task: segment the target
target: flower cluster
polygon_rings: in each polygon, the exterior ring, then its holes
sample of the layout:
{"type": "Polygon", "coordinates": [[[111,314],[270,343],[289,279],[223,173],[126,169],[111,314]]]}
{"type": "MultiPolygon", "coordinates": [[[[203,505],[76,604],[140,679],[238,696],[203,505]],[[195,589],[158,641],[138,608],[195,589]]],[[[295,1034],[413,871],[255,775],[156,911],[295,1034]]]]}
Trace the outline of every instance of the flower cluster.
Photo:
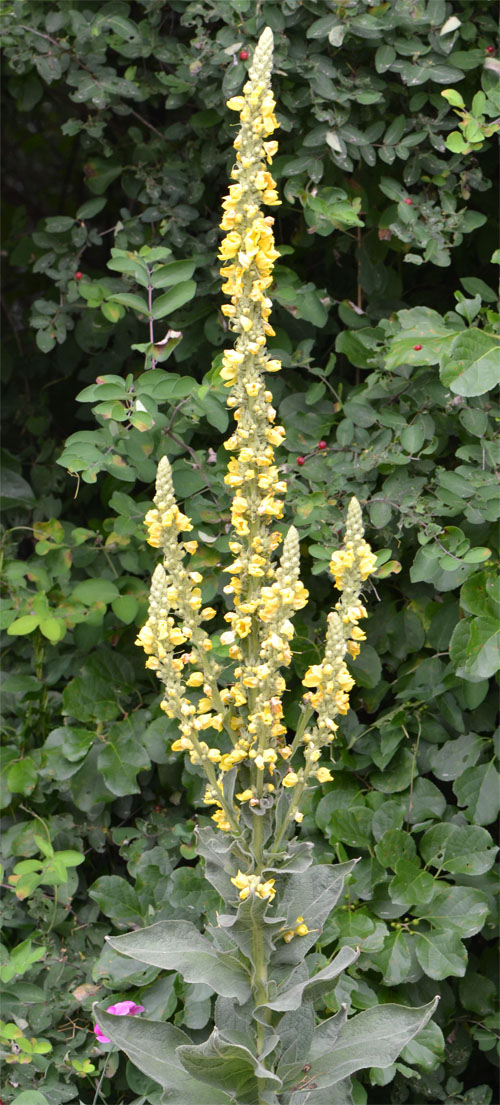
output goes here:
{"type": "Polygon", "coordinates": [[[230,880],[239,891],[239,898],[244,901],[249,897],[252,893],[264,900],[267,899],[271,901],[275,897],[274,878],[263,882],[258,874],[244,874],[239,869],[237,875],[230,880]]]}
{"type": "MultiPolygon", "coordinates": [[[[178,723],[179,735],[171,749],[186,752],[192,764],[201,766],[207,780],[204,803],[215,808],[212,818],[219,829],[239,837],[249,825],[260,826],[265,809],[291,789],[286,823],[303,819],[299,804],[304,787],[314,779],[323,784],[332,779],[329,768],[317,762],[337,731],[336,716],[347,713],[353,680],[344,660],[347,652],[354,658],[365,635],[357,623],[367,615],[359,594],[376,561],[364,539],[359,504],[351,500],[343,549],[333,555],[330,567],[341,596],[329,618],[324,660],[306,672],[303,716],[293,743],[288,743],[283,706],[285,680],[281,671],[292,663],[293,615],[306,605],[308,594],[300,578],[299,539],[293,525],[284,537],[276,525],[282,518],[286,486],[275,460],[275,449],[284,438],[264,375],[282,367],[266,350],[266,338],[275,334],[269,322],[271,302],[267,295],[276,258],[271,217],[262,215],[262,206],[280,203],[269,168],[278,145],[268,139],[277,126],[271,89],[272,33],[266,29],[259,40],[243,95],[230,99],[228,107],[239,112],[242,126],[234,142],[236,158],[221,225],[226,234],[220,248],[224,286],[230,301],[221,308],[235,337],[234,347],[224,352],[221,376],[229,391],[227,402],[236,424],[224,446],[230,454],[225,482],[231,493],[231,563],[224,570],[230,578],[223,590],[232,606],[224,615],[227,626],[219,638],[235,665],[231,685],[220,686],[220,667],[211,654],[212,642],[203,624],[215,615],[213,607],[203,607],[200,574],[186,567],[186,557],[195,555],[198,542],[184,537],[193,527],[175,503],[170,467],[165,457],[159,462],[154,509],[147,513],[148,542],[163,553],[163,561],[153,573],[148,620],[136,639],[147,654],[146,666],[154,671],[165,687],[161,709],[178,723]],[[301,751],[301,766],[287,763],[301,751]],[[312,729],[307,727],[314,711],[318,717],[312,729]],[[273,555],[284,540],[279,562],[273,555]]],[[[243,902],[250,894],[273,900],[273,881],[261,878],[261,871],[238,873],[232,880],[243,902]]],[[[287,940],[308,930],[301,917],[287,940]]]]}
{"type": "Polygon", "coordinates": [[[283,936],[284,942],[288,943],[292,941],[296,935],[300,936],[306,936],[310,931],[302,916],[301,915],[296,918],[295,927],[284,932],[283,936]]]}

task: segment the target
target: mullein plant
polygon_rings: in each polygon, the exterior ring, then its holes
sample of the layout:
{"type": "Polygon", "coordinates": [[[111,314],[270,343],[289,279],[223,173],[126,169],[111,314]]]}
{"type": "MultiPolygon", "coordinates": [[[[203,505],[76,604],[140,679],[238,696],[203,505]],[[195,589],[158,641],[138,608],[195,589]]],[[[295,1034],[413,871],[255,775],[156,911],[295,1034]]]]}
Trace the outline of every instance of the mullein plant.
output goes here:
{"type": "Polygon", "coordinates": [[[207,625],[217,612],[202,602],[202,576],[188,565],[198,545],[189,535],[193,525],[176,503],[168,458],[159,460],[154,507],[146,516],[147,541],[163,555],[152,576],[148,619],[137,640],[163,687],[162,711],[179,726],[173,750],[186,755],[206,778],[204,799],[214,825],[197,831],[198,846],[206,877],[224,901],[216,922],[202,934],[191,921],[163,921],[109,940],[113,949],[141,963],[180,973],[186,982],[208,984],[216,994],[213,1032],[197,1045],[175,1025],[135,1016],[119,1017],[97,1008],[100,1031],[164,1089],[156,1100],[173,1105],[342,1105],[352,1102],[350,1075],[363,1067],[388,1067],[431,1017],[435,1002],[415,1010],[386,1003],[348,1018],[346,1007],[317,1025],[314,1004],[358,958],[359,950],[344,946],[321,971],[309,956],[355,862],[314,865],[311,844],[296,838],[306,790],[331,780],[332,746],[354,682],[345,657],[356,657],[364,638],[362,589],[376,561],[365,539],[359,504],[354,498],[348,508],[344,542],[329,564],[339,596],[328,618],[324,658],[306,671],[301,719],[292,740],[283,719],[284,669],[292,663],[293,616],[307,603],[307,592],[300,579],[298,531],[279,528],[286,488],[274,456],[286,433],[278,424],[265,377],[282,367],[265,346],[271,335],[269,290],[276,258],[272,217],[262,211],[281,203],[269,167],[277,150],[275,106],[271,85],[273,35],[267,28],[259,39],[243,94],[229,99],[228,108],[239,113],[241,126],[234,142],[236,157],[221,224],[225,235],[220,248],[224,291],[230,300],[221,308],[235,337],[234,347],[224,351],[221,373],[236,426],[225,444],[229,457],[225,482],[232,492],[230,562],[224,591],[232,608],[224,615],[229,627],[219,637],[235,664],[232,683],[224,686],[207,625]]]}

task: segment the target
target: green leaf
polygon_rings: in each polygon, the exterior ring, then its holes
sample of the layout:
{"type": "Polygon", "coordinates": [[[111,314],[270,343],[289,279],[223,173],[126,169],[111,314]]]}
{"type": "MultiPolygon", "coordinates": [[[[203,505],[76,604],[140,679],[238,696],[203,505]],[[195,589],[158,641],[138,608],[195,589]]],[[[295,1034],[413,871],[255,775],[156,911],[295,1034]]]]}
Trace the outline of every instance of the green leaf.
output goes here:
{"type": "Polygon", "coordinates": [[[127,389],[125,385],[125,380],[111,378],[113,377],[100,376],[100,383],[91,383],[90,387],[85,388],[77,393],[76,400],[80,403],[93,403],[108,399],[127,399],[127,389]]]}
{"type": "Polygon", "coordinates": [[[149,309],[147,301],[137,294],[131,293],[118,293],[107,297],[108,302],[117,303],[130,308],[145,316],[149,316],[149,309]]]}
{"type": "Polygon", "coordinates": [[[168,1105],[230,1105],[233,1098],[192,1078],[181,1064],[178,1048],[189,1043],[189,1037],[178,1028],[169,1023],[151,1021],[143,1017],[113,1016],[96,1005],[95,1012],[98,1025],[119,1049],[124,1051],[136,1066],[168,1091],[168,1105]]]}
{"type": "Polygon", "coordinates": [[[454,89],[445,89],[441,91],[440,95],[447,100],[450,105],[454,107],[464,108],[465,104],[463,99],[460,93],[454,89]]]}
{"type": "Polygon", "coordinates": [[[112,249],[112,258],[107,261],[107,266],[110,270],[133,276],[136,281],[144,288],[148,288],[149,284],[149,278],[146,266],[137,255],[131,253],[127,255],[124,251],[112,249]]]}
{"type": "Polygon", "coordinates": [[[21,1094],[16,1096],[15,1101],[15,1105],[49,1105],[49,1102],[46,1096],[37,1090],[26,1090],[21,1092],[21,1094]]]}
{"type": "Polygon", "coordinates": [[[384,942],[384,946],[381,952],[372,957],[376,965],[382,972],[384,982],[392,986],[401,984],[411,978],[419,977],[420,968],[416,959],[415,948],[415,935],[401,929],[391,932],[384,942]]]}
{"type": "Polygon", "coordinates": [[[500,667],[500,631],[498,620],[490,617],[481,617],[473,619],[470,625],[470,631],[466,653],[466,671],[477,679],[485,679],[496,674],[500,667]]]}
{"type": "Polygon", "coordinates": [[[107,603],[111,602],[119,597],[119,592],[117,586],[112,581],[101,579],[89,579],[77,584],[73,592],[73,599],[89,606],[96,602],[103,602],[107,603]]]}
{"type": "Polygon", "coordinates": [[[390,504],[380,501],[372,501],[370,505],[370,521],[375,528],[383,528],[390,522],[392,515],[392,508],[390,504]]]}
{"type": "Polygon", "coordinates": [[[416,855],[416,846],[413,838],[409,833],[397,828],[390,828],[384,833],[375,849],[375,853],[378,860],[384,867],[392,867],[395,871],[397,862],[405,860],[411,863],[414,859],[416,855]]]}
{"type": "Polygon", "coordinates": [[[36,335],[36,343],[41,352],[47,353],[54,349],[56,342],[54,334],[49,329],[38,329],[36,335]]]}
{"type": "Polygon", "coordinates": [[[386,368],[394,369],[405,363],[412,365],[437,364],[451,347],[453,342],[457,337],[457,330],[449,328],[439,313],[427,307],[418,307],[398,312],[398,320],[402,327],[401,332],[396,335],[390,343],[385,361],[386,368]],[[422,346],[416,351],[415,345],[422,346]]]}
{"type": "Polygon", "coordinates": [[[139,899],[133,887],[123,878],[114,876],[104,876],[96,880],[89,889],[89,896],[97,902],[102,912],[107,916],[118,922],[120,926],[126,923],[140,924],[143,919],[143,913],[139,899]]]}
{"type": "Polygon", "coordinates": [[[463,586],[460,593],[461,606],[469,613],[481,616],[491,617],[500,614],[500,590],[497,579],[490,572],[482,571],[474,574],[463,586]]]}
{"type": "Polygon", "coordinates": [[[42,634],[50,641],[55,644],[65,636],[66,631],[66,627],[62,619],[51,616],[40,617],[39,627],[42,634]]]}
{"type": "Polygon", "coordinates": [[[447,931],[445,932],[435,932],[419,933],[416,942],[416,952],[417,958],[426,975],[436,980],[440,980],[450,976],[461,977],[465,974],[467,963],[467,952],[458,934],[447,931]]]}
{"type": "Polygon", "coordinates": [[[396,59],[397,55],[393,45],[382,45],[377,48],[375,55],[375,68],[377,73],[381,74],[387,71],[396,59]]]}
{"type": "Polygon", "coordinates": [[[230,997],[234,996],[242,1003],[250,996],[250,987],[244,971],[235,961],[229,966],[219,958],[216,949],[189,921],[161,921],[147,928],[118,937],[107,939],[114,949],[141,962],[153,965],[165,970],[177,970],[187,982],[205,982],[216,992],[230,997]]]}
{"type": "Polygon", "coordinates": [[[198,1045],[181,1045],[178,1049],[178,1055],[187,1071],[202,1082],[235,1095],[237,1101],[246,1102],[250,1105],[258,1105],[260,1096],[259,1085],[264,1092],[266,1088],[280,1089],[282,1084],[278,1077],[264,1067],[248,1048],[226,1041],[215,1027],[208,1040],[198,1045]]]}
{"type": "Polygon", "coordinates": [[[373,772],[370,779],[371,785],[380,791],[390,794],[404,790],[410,785],[411,780],[414,767],[414,759],[409,749],[405,748],[400,748],[384,771],[379,771],[373,772]]]}
{"type": "Polygon", "coordinates": [[[126,624],[130,624],[134,621],[139,609],[139,604],[136,598],[132,595],[120,595],[118,598],[114,599],[111,605],[114,613],[120,620],[126,624]]]}
{"type": "Polygon", "coordinates": [[[465,277],[459,280],[466,292],[473,296],[479,295],[484,302],[491,303],[496,303],[497,299],[496,292],[480,278],[476,277],[465,277]]]}
{"type": "Polygon", "coordinates": [[[494,846],[490,835],[485,829],[478,826],[458,826],[454,824],[445,823],[436,826],[427,831],[421,839],[420,852],[426,864],[455,874],[478,875],[485,873],[493,865],[498,848],[494,846]]]}
{"type": "MultiPolygon", "coordinates": [[[[123,166],[113,163],[109,160],[98,157],[91,157],[88,162],[88,167],[87,186],[91,192],[97,195],[102,195],[113,181],[123,173],[123,166]]],[[[90,94],[89,100],[94,93],[95,85],[94,80],[89,87],[90,94]]]]}
{"type": "Polygon", "coordinates": [[[83,203],[78,209],[76,213],[76,219],[81,220],[89,219],[100,213],[105,207],[107,202],[106,198],[100,198],[96,197],[83,203]]]}
{"type": "Polygon", "coordinates": [[[113,726],[104,744],[99,751],[98,762],[99,771],[111,793],[118,797],[124,797],[130,794],[141,792],[137,780],[138,772],[149,768],[150,760],[146,751],[133,734],[122,733],[123,723],[113,726]]]}
{"type": "Polygon", "coordinates": [[[286,918],[285,927],[293,928],[297,916],[303,915],[310,930],[308,934],[287,944],[283,944],[277,955],[279,962],[297,964],[302,962],[305,954],[316,942],[325,922],[339,900],[344,887],[345,879],[354,869],[356,861],[350,860],[345,863],[336,865],[322,863],[314,864],[305,870],[288,878],[286,887],[280,899],[280,914],[286,918]]]}
{"type": "Polygon", "coordinates": [[[417,1036],[401,1051],[400,1060],[406,1063],[412,1063],[426,1072],[435,1069],[439,1061],[444,1059],[445,1042],[442,1031],[435,1021],[431,1020],[417,1036]]]}
{"type": "Polygon", "coordinates": [[[339,841],[361,849],[370,847],[371,839],[371,824],[373,816],[373,811],[363,805],[354,803],[349,809],[333,809],[327,827],[331,844],[337,844],[339,841]]]}
{"type": "Polygon", "coordinates": [[[74,850],[69,849],[67,850],[59,851],[55,854],[57,859],[67,867],[73,867],[79,865],[85,861],[85,856],[74,850]]]}
{"type": "Polygon", "coordinates": [[[492,550],[485,547],[476,546],[476,547],[470,549],[463,554],[464,563],[472,564],[478,564],[483,562],[491,557],[492,550]]]}
{"type": "Polygon", "coordinates": [[[453,787],[459,806],[466,806],[465,814],[470,822],[483,826],[495,823],[500,811],[500,778],[494,759],[488,763],[467,768],[460,777],[455,779],[453,787]]]}
{"type": "Polygon", "coordinates": [[[455,779],[459,776],[469,767],[475,764],[481,753],[484,742],[479,736],[473,733],[460,735],[452,740],[447,741],[439,749],[435,748],[429,751],[429,761],[437,778],[447,781],[455,779]]]}
{"type": "Polygon", "coordinates": [[[405,115],[399,115],[389,125],[383,137],[384,144],[389,145],[394,145],[398,143],[404,133],[406,121],[405,115]]]}
{"type": "Polygon", "coordinates": [[[181,461],[176,461],[172,467],[172,471],[175,491],[179,499],[189,498],[206,486],[206,477],[200,469],[191,467],[187,462],[181,461]]]}
{"type": "Polygon", "coordinates": [[[20,504],[33,505],[34,499],[34,492],[26,480],[19,473],[8,467],[3,460],[0,472],[0,504],[2,508],[9,507],[20,504]]]}
{"type": "Polygon", "coordinates": [[[168,292],[155,299],[153,303],[153,319],[160,319],[173,314],[194,297],[197,285],[193,280],[188,280],[180,283],[168,292]]]}
{"type": "Polygon", "coordinates": [[[280,993],[273,1000],[262,1003],[260,1007],[278,1011],[298,1010],[303,1001],[313,1001],[326,991],[332,988],[330,984],[332,979],[336,977],[354,963],[359,956],[359,949],[355,949],[345,946],[339,952],[328,966],[324,968],[311,977],[294,985],[280,993]]]}
{"type": "Polygon", "coordinates": [[[488,898],[482,891],[467,887],[446,885],[437,888],[430,904],[417,904],[415,911],[416,915],[426,919],[436,929],[446,932],[455,931],[465,938],[475,935],[482,929],[489,911],[488,898]]]}
{"type": "Polygon", "coordinates": [[[338,25],[339,21],[338,16],[334,14],[329,14],[313,21],[307,29],[305,37],[315,39],[328,37],[329,32],[338,25]]]}
{"type": "Polygon", "coordinates": [[[480,438],[485,436],[488,426],[488,417],[485,411],[472,408],[466,408],[460,412],[459,418],[461,423],[468,432],[480,438]]]}
{"type": "Polygon", "coordinates": [[[389,1004],[377,1005],[349,1019],[342,1029],[334,1046],[330,1046],[329,1035],[332,1018],[323,1022],[316,1030],[311,1047],[311,1068],[308,1073],[320,1089],[337,1083],[356,1071],[373,1066],[384,1068],[390,1066],[409,1042],[427,1023],[435,1010],[439,999],[437,997],[427,1005],[411,1009],[401,1005],[389,1004]]]}
{"type": "Polygon", "coordinates": [[[38,773],[34,762],[32,758],[28,756],[20,760],[15,761],[10,764],[7,770],[6,779],[8,788],[11,793],[27,795],[31,794],[37,784],[38,778],[38,773]]]}
{"type": "Polygon", "coordinates": [[[11,622],[7,630],[7,635],[25,635],[30,633],[39,627],[39,616],[33,612],[32,614],[22,616],[11,622]]]}
{"type": "Polygon", "coordinates": [[[362,331],[360,332],[345,330],[340,333],[336,339],[335,346],[337,352],[341,352],[345,354],[350,362],[356,367],[365,368],[369,367],[370,363],[374,356],[375,350],[367,341],[362,331]]]}
{"type": "Polygon", "coordinates": [[[106,319],[114,324],[124,317],[126,311],[120,305],[109,302],[104,302],[100,305],[100,309],[103,315],[106,319]]]}
{"type": "Polygon", "coordinates": [[[440,379],[445,387],[449,387],[456,394],[467,397],[481,395],[497,386],[500,381],[500,339],[494,335],[473,328],[458,335],[451,348],[441,360],[440,379]]]}
{"type": "Polygon", "coordinates": [[[412,904],[430,901],[435,892],[436,886],[434,877],[428,872],[424,871],[415,863],[398,860],[395,865],[396,873],[389,886],[389,890],[392,900],[402,904],[407,908],[412,904]]]}
{"type": "Polygon", "coordinates": [[[422,422],[417,419],[415,423],[406,427],[401,431],[400,438],[401,444],[403,449],[410,454],[414,454],[419,452],[423,445],[425,440],[425,428],[422,422]]]}
{"type": "Polygon", "coordinates": [[[45,218],[45,227],[48,233],[63,233],[71,229],[74,224],[74,218],[67,216],[56,216],[52,217],[45,218]]]}
{"type": "Polygon", "coordinates": [[[174,261],[155,269],[151,276],[151,282],[154,289],[157,289],[187,281],[191,278],[196,267],[196,260],[187,259],[185,260],[174,261]]]}

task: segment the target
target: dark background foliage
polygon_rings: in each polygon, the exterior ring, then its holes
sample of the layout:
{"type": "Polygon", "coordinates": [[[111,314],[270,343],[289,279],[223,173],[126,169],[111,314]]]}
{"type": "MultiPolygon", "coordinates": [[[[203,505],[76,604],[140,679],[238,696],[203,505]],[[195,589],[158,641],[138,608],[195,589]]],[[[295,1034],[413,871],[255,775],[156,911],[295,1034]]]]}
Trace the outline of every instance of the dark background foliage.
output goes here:
{"type": "MultiPolygon", "coordinates": [[[[314,794],[301,832],[315,841],[318,860],[362,855],[345,900],[316,953],[320,966],[338,942],[360,945],[363,955],[319,1011],[328,1014],[346,1000],[355,1011],[390,999],[413,1005],[443,995],[436,1018],[389,1071],[372,1070],[355,1085],[356,1105],[396,1102],[489,1105],[494,1099],[498,1063],[495,972],[494,826],[498,810],[496,703],[498,596],[495,592],[498,442],[495,373],[495,151],[488,128],[499,113],[493,5],[487,0],[286,0],[255,4],[251,0],[17,1],[3,4],[4,198],[2,556],[4,574],[2,795],[4,1051],[7,1061],[1,1099],[10,1105],[36,1084],[36,1105],[68,1102],[155,1105],[159,1092],[137,1069],[93,1046],[91,1000],[135,997],[157,1018],[172,1018],[201,1040],[211,1022],[211,991],[150,970],[136,971],[104,946],[104,934],[167,916],[203,921],[219,904],[194,862],[193,827],[204,819],[199,775],[169,750],[171,735],[133,639],[145,613],[153,554],[144,544],[141,520],[150,502],[157,458],[166,451],[173,462],[177,494],[195,523],[205,598],[224,610],[218,567],[227,552],[228,497],[223,482],[227,417],[219,371],[225,336],[216,253],[220,202],[231,166],[234,121],[223,102],[242,87],[255,39],[267,23],[276,34],[275,91],[281,128],[275,171],[284,205],[276,211],[275,347],[285,369],[271,384],[288,439],[280,460],[289,480],[288,519],[298,524],[310,606],[298,624],[296,671],[299,676],[314,659],[333,591],[326,569],[351,494],[360,498],[380,566],[370,600],[369,642],[353,666],[357,687],[336,753],[335,780],[314,794]],[[440,93],[452,87],[466,102],[461,116],[440,93]]],[[[296,721],[300,685],[291,681],[287,718],[296,721]]]]}

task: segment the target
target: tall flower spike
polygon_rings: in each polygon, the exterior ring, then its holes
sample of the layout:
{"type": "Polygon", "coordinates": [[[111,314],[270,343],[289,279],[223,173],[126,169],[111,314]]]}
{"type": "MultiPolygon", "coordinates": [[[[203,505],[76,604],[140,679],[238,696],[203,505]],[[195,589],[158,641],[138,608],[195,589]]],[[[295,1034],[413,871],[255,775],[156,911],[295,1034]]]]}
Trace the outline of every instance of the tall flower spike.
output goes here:
{"type": "MultiPolygon", "coordinates": [[[[348,650],[355,657],[364,635],[357,622],[367,614],[360,600],[361,585],[373,569],[374,557],[364,539],[359,503],[350,501],[344,546],[332,556],[331,571],[342,594],[328,620],[324,658],[304,675],[306,709],[292,746],[286,743],[283,702],[285,680],[280,670],[292,663],[293,615],[306,604],[308,594],[300,578],[299,537],[293,525],[286,534],[279,563],[272,558],[283,537],[274,524],[282,518],[286,483],[281,477],[273,451],[284,439],[264,376],[282,367],[267,351],[266,340],[275,334],[269,321],[272,303],[267,294],[278,253],[274,246],[273,217],[264,215],[262,208],[280,203],[269,168],[278,144],[269,138],[278,125],[270,82],[273,34],[266,28],[257,45],[248,80],[241,95],[230,99],[228,107],[240,113],[241,126],[234,142],[236,158],[221,225],[225,233],[220,249],[224,290],[231,300],[221,308],[235,337],[234,347],[224,350],[221,376],[229,391],[227,404],[234,414],[235,426],[224,446],[231,453],[224,481],[231,493],[232,536],[229,545],[233,560],[225,570],[230,578],[224,589],[233,606],[224,615],[228,628],[219,638],[235,665],[231,684],[219,688],[221,669],[211,654],[212,643],[202,624],[216,613],[211,607],[202,608],[201,574],[185,566],[186,554],[196,554],[197,542],[183,538],[193,527],[176,503],[170,466],[165,456],[159,463],[153,509],[145,516],[149,544],[162,551],[163,561],[153,573],[148,620],[136,639],[147,654],[146,666],[155,671],[165,688],[161,709],[178,723],[179,735],[171,750],[183,752],[204,771],[207,783],[203,802],[217,808],[211,816],[219,829],[239,836],[242,824],[252,824],[255,863],[262,863],[262,817],[241,816],[239,802],[257,814],[265,812],[279,787],[293,791],[287,816],[281,823],[280,840],[289,820],[301,821],[299,803],[303,789],[312,777],[323,784],[331,778],[328,768],[317,765],[323,748],[332,741],[337,727],[335,716],[347,713],[353,680],[344,661],[348,650]],[[235,806],[225,796],[233,791],[227,773],[238,771],[235,806]],[[297,755],[302,744],[303,763],[289,768],[286,762],[297,755]],[[218,735],[213,747],[200,737],[212,729],[218,735]],[[317,722],[306,729],[314,710],[317,722]]],[[[273,900],[273,880],[263,881],[257,872],[239,872],[232,880],[243,901],[250,893],[273,900]]]]}

